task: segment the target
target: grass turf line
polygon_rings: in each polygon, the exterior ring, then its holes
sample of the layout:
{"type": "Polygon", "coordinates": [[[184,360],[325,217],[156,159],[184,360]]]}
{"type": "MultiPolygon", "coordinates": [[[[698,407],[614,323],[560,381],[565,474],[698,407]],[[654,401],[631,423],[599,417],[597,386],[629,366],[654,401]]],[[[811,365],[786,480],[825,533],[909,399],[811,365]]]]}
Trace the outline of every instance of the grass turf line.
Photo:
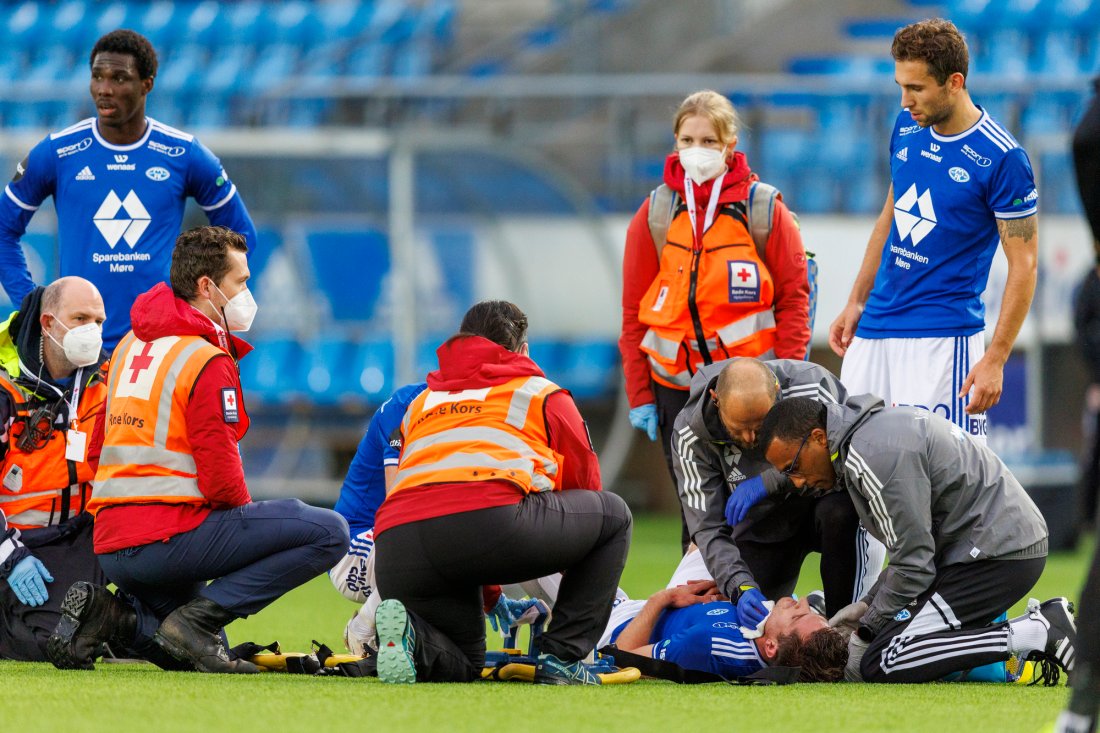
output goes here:
{"type": "MultiPolygon", "coordinates": [[[[162,672],[144,665],[98,665],[96,672],[58,671],[46,664],[0,663],[5,728],[23,733],[150,731],[205,733],[212,731],[280,731],[319,727],[338,730],[444,730],[485,732],[506,725],[520,725],[524,731],[663,730],[719,727],[776,729],[822,733],[864,731],[969,732],[1019,730],[1026,733],[1053,719],[1064,703],[1066,688],[1046,689],[989,684],[943,684],[902,686],[798,685],[785,688],[739,688],[722,685],[678,686],[654,680],[607,688],[537,688],[526,684],[418,685],[398,689],[369,680],[323,679],[275,674],[241,677],[162,672]]],[[[229,630],[231,642],[279,640],[287,650],[305,651],[314,637],[339,650],[343,626],[354,610],[323,576],[291,593],[256,616],[234,623],[229,630]]],[[[677,563],[679,530],[676,518],[639,517],[622,587],[637,598],[663,586],[677,563]]],[[[1052,556],[1033,596],[1044,598],[1064,593],[1075,599],[1083,580],[1091,548],[1052,556]]],[[[815,554],[808,559],[798,591],[803,594],[818,586],[815,554]]],[[[499,644],[499,637],[489,632],[489,645],[499,644]]]]}

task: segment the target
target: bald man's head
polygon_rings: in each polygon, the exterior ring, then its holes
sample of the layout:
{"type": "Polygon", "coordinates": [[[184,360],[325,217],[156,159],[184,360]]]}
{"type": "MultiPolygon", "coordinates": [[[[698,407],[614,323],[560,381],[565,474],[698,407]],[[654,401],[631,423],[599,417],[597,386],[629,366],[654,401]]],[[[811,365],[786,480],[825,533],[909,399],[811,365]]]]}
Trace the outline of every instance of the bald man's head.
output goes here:
{"type": "Polygon", "coordinates": [[[756,435],[769,409],[774,405],[779,395],[779,383],[773,372],[762,362],[753,358],[738,358],[730,361],[720,373],[715,388],[711,392],[712,399],[718,408],[720,419],[733,442],[744,449],[754,447],[756,435]]]}
{"type": "Polygon", "coordinates": [[[82,277],[71,276],[60,278],[45,288],[42,298],[39,317],[43,335],[43,347],[47,367],[54,378],[67,377],[77,368],[67,356],[62,346],[65,336],[70,330],[90,324],[95,324],[101,328],[106,316],[102,297],[94,284],[82,277]]]}

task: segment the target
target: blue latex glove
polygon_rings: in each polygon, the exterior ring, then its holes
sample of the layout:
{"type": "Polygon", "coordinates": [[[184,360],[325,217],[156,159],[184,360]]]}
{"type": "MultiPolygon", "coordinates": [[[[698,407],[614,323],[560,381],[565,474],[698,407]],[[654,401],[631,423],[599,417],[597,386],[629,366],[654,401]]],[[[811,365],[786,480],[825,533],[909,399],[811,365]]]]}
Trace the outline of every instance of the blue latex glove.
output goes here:
{"type": "Polygon", "coordinates": [[[531,599],[513,600],[502,594],[493,609],[488,615],[489,622],[493,629],[501,633],[506,633],[527,610],[538,603],[538,599],[531,599]]]}
{"type": "Polygon", "coordinates": [[[743,589],[736,605],[739,625],[749,629],[755,629],[760,622],[769,615],[769,610],[763,603],[767,600],[760,590],[754,587],[743,589]]]}
{"type": "Polygon", "coordinates": [[[649,403],[633,408],[629,411],[629,419],[632,426],[636,429],[644,431],[648,436],[650,440],[655,442],[657,440],[658,420],[656,408],[655,404],[649,403]]]}
{"type": "Polygon", "coordinates": [[[743,481],[736,486],[727,502],[725,509],[725,516],[727,524],[734,526],[741,522],[753,506],[766,496],[766,490],[761,476],[756,476],[743,481]]]}
{"type": "Polygon", "coordinates": [[[52,582],[53,578],[40,560],[33,556],[28,556],[16,564],[8,576],[7,581],[20,602],[31,607],[43,605],[48,598],[47,590],[43,581],[52,582]]]}

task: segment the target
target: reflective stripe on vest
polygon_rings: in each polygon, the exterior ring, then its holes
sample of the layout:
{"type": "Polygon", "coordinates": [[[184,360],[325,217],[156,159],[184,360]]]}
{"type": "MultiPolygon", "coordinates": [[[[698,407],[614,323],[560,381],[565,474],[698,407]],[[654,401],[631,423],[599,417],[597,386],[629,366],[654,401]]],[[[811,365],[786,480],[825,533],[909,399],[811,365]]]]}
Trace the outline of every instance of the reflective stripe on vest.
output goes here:
{"type": "Polygon", "coordinates": [[[149,342],[140,341],[130,332],[117,347],[109,381],[107,425],[97,480],[88,509],[94,514],[104,507],[133,501],[201,504],[207,502],[198,487],[196,466],[187,437],[183,415],[196,379],[209,360],[224,352],[199,337],[166,337],[149,342]]]}
{"type": "MultiPolygon", "coordinates": [[[[50,437],[41,447],[26,453],[18,447],[19,439],[26,427],[25,418],[37,409],[60,401],[62,397],[55,394],[49,399],[43,400],[13,382],[5,371],[0,370],[0,394],[7,392],[14,410],[14,420],[8,431],[7,451],[0,460],[0,511],[4,512],[9,525],[21,530],[42,527],[77,515],[83,508],[94,472],[92,465],[86,461],[72,462],[66,458],[66,425],[54,424],[50,437]],[[68,506],[64,506],[65,492],[69,492],[68,506]]],[[[101,413],[107,390],[100,371],[94,371],[81,389],[76,414],[68,416],[90,444],[96,425],[96,415],[101,413]]]]}
{"type": "Polygon", "coordinates": [[[773,311],[769,309],[755,313],[717,329],[717,334],[724,344],[731,345],[750,337],[758,332],[770,329],[775,329],[776,325],[773,311]]]}
{"type": "Polygon", "coordinates": [[[507,480],[525,492],[553,490],[557,484],[561,456],[549,448],[544,413],[544,400],[561,388],[543,377],[516,377],[503,384],[481,389],[452,392],[426,390],[411,403],[402,422],[404,444],[392,493],[416,486],[437,483],[464,483],[491,480],[507,480]]]}
{"type": "Polygon", "coordinates": [[[639,346],[647,355],[654,380],[668,386],[683,388],[689,384],[691,374],[704,364],[734,356],[760,356],[773,350],[776,337],[773,310],[774,282],[746,225],[744,203],[726,204],[711,227],[704,233],[701,250],[694,250],[690,219],[683,207],[679,207],[669,227],[666,246],[660,249],[659,273],[639,303],[638,321],[649,327],[639,346]]]}

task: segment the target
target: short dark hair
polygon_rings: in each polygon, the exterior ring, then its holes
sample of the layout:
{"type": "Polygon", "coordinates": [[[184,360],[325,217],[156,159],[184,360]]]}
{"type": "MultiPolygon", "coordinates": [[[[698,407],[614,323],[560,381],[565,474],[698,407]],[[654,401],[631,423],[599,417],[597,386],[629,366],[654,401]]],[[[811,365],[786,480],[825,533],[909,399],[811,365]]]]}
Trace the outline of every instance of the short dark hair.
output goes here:
{"type": "Polygon", "coordinates": [[[200,278],[206,276],[218,284],[232,268],[228,254],[230,250],[248,252],[247,242],[242,235],[227,228],[218,226],[204,226],[189,230],[179,235],[173,251],[170,272],[170,281],[173,292],[179,298],[190,301],[197,296],[197,285],[200,278]]]}
{"type": "Polygon", "coordinates": [[[511,351],[517,352],[527,340],[528,321],[526,315],[513,303],[501,300],[491,300],[477,303],[466,312],[461,323],[458,336],[467,335],[481,336],[511,351]]]}
{"type": "Polygon", "coordinates": [[[811,398],[803,397],[792,397],[776,401],[765,417],[758,436],[758,443],[766,453],[773,440],[800,441],[811,433],[814,428],[826,429],[827,412],[824,405],[811,398]]]}
{"type": "Polygon", "coordinates": [[[921,21],[899,29],[894,36],[891,53],[895,61],[925,61],[931,75],[936,79],[938,84],[943,85],[951,74],[961,73],[965,79],[968,73],[969,59],[968,48],[964,37],[953,23],[944,19],[937,18],[921,21]]]}
{"type": "Polygon", "coordinates": [[[842,680],[848,657],[848,642],[837,628],[823,628],[813,632],[804,642],[796,634],[791,633],[780,636],[774,664],[778,666],[800,667],[799,682],[836,682],[842,680]]]}
{"type": "Polygon", "coordinates": [[[136,32],[128,29],[119,29],[110,32],[101,37],[94,46],[89,57],[89,66],[93,65],[97,55],[101,53],[114,53],[133,56],[140,79],[147,79],[155,77],[158,69],[158,60],[156,52],[149,40],[136,32]]]}

